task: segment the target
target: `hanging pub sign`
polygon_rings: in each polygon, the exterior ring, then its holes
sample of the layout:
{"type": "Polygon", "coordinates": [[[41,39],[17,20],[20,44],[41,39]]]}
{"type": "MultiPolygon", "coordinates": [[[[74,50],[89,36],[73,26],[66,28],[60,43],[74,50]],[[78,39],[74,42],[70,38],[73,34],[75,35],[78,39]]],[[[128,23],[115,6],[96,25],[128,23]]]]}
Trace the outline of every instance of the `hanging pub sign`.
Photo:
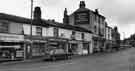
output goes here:
{"type": "Polygon", "coordinates": [[[75,15],[75,22],[76,26],[78,24],[89,24],[89,12],[87,11],[83,11],[85,12],[76,12],[75,15]]]}

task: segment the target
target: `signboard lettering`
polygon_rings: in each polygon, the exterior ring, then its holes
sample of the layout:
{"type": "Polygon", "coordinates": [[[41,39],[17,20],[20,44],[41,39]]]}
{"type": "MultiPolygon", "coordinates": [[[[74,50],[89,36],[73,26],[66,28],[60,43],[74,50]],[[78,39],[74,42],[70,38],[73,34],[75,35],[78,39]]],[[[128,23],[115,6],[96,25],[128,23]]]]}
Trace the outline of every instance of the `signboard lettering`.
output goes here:
{"type": "Polygon", "coordinates": [[[78,12],[76,13],[75,14],[75,24],[89,24],[89,12],[78,12]]]}

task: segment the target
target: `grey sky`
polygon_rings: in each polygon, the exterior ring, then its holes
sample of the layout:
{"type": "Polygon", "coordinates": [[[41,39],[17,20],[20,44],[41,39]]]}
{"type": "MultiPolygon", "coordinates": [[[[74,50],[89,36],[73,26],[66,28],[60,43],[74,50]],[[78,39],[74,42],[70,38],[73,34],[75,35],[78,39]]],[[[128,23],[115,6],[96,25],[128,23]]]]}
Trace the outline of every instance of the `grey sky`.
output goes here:
{"type": "MultiPolygon", "coordinates": [[[[98,8],[101,14],[105,16],[107,19],[108,24],[113,27],[114,25],[118,26],[120,32],[123,39],[123,32],[125,32],[126,36],[127,37],[131,36],[129,35],[135,33],[135,28],[134,30],[135,24],[135,8],[134,10],[135,4],[135,0],[84,0],[86,3],[86,7],[92,10],[98,8]]],[[[63,14],[64,7],[68,9],[68,13],[70,14],[75,11],[78,7],[79,3],[80,0],[34,0],[34,6],[41,6],[42,12],[42,17],[46,19],[55,19],[57,21],[62,22],[63,14]]],[[[9,13],[7,14],[12,14],[25,17],[30,17],[30,0],[2,0],[0,3],[0,12],[9,13]]]]}

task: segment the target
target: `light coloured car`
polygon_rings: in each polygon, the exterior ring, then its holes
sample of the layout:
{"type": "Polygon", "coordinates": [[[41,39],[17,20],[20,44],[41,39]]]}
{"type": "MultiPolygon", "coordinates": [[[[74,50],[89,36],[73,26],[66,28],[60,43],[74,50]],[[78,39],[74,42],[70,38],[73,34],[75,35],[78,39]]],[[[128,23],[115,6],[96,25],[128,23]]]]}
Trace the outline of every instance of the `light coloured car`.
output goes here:
{"type": "Polygon", "coordinates": [[[47,51],[46,56],[47,56],[46,59],[50,59],[54,61],[57,59],[67,59],[71,58],[71,54],[67,53],[64,49],[53,49],[49,51],[47,51]]]}

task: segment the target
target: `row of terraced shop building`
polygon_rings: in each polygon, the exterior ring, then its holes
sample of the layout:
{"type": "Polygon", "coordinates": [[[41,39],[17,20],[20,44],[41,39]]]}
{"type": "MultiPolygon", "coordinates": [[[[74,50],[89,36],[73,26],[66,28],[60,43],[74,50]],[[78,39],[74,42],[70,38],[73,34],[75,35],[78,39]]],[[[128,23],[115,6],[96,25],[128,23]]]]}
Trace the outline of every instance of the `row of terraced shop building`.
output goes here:
{"type": "MultiPolygon", "coordinates": [[[[84,1],[80,1],[79,7],[76,11],[69,15],[67,13],[67,9],[65,9],[64,14],[63,23],[60,23],[53,20],[46,20],[41,18],[41,14],[42,15],[40,7],[35,7],[34,13],[34,17],[31,25],[31,19],[26,18],[12,15],[7,14],[3,13],[0,13],[0,56],[6,56],[2,53],[7,52],[6,50],[9,49],[9,56],[12,56],[16,58],[25,58],[25,59],[33,57],[45,56],[45,54],[46,50],[52,47],[61,48],[68,52],[69,52],[70,49],[74,55],[82,55],[87,54],[85,55],[91,54],[95,52],[105,51],[109,46],[106,47],[107,44],[112,45],[112,42],[115,42],[115,37],[112,36],[112,32],[116,32],[111,27],[107,26],[107,22],[105,21],[105,17],[99,14],[98,9],[97,9],[94,11],[91,10],[85,7],[85,3],[84,1]]],[[[119,39],[120,34],[116,31],[119,39]]],[[[118,29],[116,28],[115,28],[116,30],[118,29]]]]}

